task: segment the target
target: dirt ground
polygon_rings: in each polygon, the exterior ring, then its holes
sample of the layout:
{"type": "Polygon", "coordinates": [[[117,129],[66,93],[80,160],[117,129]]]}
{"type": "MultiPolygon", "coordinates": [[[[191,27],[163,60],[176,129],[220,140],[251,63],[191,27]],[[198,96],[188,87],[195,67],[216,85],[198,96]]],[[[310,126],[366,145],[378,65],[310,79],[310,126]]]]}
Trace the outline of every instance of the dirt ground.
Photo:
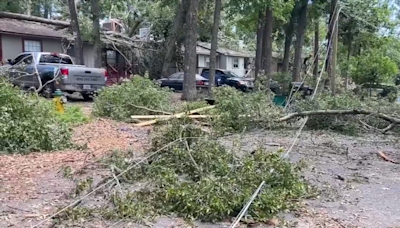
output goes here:
{"type": "MultiPolygon", "coordinates": [[[[303,228],[310,227],[360,227],[377,228],[396,227],[400,222],[400,200],[398,194],[400,187],[400,165],[385,161],[378,155],[378,151],[384,152],[387,156],[396,161],[400,161],[398,139],[393,136],[364,135],[360,137],[354,137],[339,135],[329,132],[314,132],[304,131],[289,156],[292,161],[303,160],[309,165],[303,175],[312,185],[317,186],[320,192],[318,199],[306,200],[304,209],[298,215],[282,214],[281,217],[294,227],[303,228]]],[[[84,170],[82,175],[91,176],[98,180],[111,174],[92,164],[115,150],[129,150],[140,157],[148,147],[151,127],[137,128],[130,124],[101,119],[97,119],[92,122],[78,127],[74,131],[74,140],[81,148],[50,153],[35,153],[24,156],[16,155],[0,155],[0,227],[30,227],[55,212],[60,207],[72,202],[71,192],[76,186],[75,182],[64,177],[67,166],[74,174],[84,170]]],[[[239,135],[233,135],[221,139],[221,143],[231,148],[233,140],[240,140],[242,153],[249,153],[260,145],[275,151],[279,146],[288,149],[295,135],[295,131],[258,131],[239,135]]],[[[163,217],[151,224],[139,225],[124,221],[104,221],[95,218],[69,227],[189,227],[182,219],[167,218],[163,217]]],[[[206,228],[229,227],[229,220],[225,223],[213,224],[196,223],[196,227],[206,228]]],[[[75,102],[74,105],[80,105],[89,114],[93,103],[75,102]]],[[[91,198],[81,204],[90,204],[99,198],[91,198]]],[[[50,220],[36,227],[50,227],[50,220]]]]}

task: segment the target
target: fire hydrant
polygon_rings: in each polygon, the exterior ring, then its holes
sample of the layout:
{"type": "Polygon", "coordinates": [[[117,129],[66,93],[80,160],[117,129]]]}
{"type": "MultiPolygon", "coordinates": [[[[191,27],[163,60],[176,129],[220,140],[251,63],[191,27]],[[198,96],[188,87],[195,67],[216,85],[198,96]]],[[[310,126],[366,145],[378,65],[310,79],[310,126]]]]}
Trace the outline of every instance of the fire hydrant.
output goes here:
{"type": "Polygon", "coordinates": [[[58,89],[54,92],[53,97],[54,95],[53,101],[55,105],[56,111],[60,113],[64,113],[64,104],[67,102],[66,99],[63,95],[62,91],[59,89],[58,89]]]}

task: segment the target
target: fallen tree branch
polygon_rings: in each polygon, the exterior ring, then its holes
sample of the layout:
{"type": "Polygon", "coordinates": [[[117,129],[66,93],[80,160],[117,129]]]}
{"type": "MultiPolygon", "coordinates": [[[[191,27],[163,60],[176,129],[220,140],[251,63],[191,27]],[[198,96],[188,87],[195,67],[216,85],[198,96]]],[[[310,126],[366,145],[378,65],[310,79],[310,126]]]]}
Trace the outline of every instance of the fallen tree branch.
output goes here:
{"type": "Polygon", "coordinates": [[[390,158],[387,157],[383,152],[379,151],[378,152],[379,156],[384,159],[384,160],[395,164],[399,164],[399,162],[395,161],[390,158]]]}
{"type": "Polygon", "coordinates": [[[385,114],[379,113],[375,113],[370,111],[364,110],[358,110],[354,109],[356,110],[322,110],[308,111],[292,113],[277,120],[280,122],[288,121],[297,117],[313,116],[324,115],[372,115],[387,121],[393,124],[400,124],[400,119],[398,118],[392,117],[385,114]]]}
{"type": "Polygon", "coordinates": [[[41,23],[54,25],[64,27],[68,27],[70,26],[70,22],[66,21],[62,21],[49,19],[33,16],[23,15],[25,14],[19,14],[7,12],[0,12],[0,18],[4,18],[13,19],[23,20],[37,22],[41,23]]]}
{"type": "MultiPolygon", "coordinates": [[[[172,116],[170,115],[132,115],[131,118],[134,119],[162,119],[169,118],[172,116]]],[[[181,118],[185,117],[193,119],[201,119],[214,117],[216,116],[206,115],[186,115],[188,116],[184,116],[174,117],[177,118],[181,118]]]]}
{"type": "Polygon", "coordinates": [[[158,122],[160,120],[168,120],[174,118],[181,118],[183,116],[192,114],[207,110],[214,108],[216,106],[206,106],[206,107],[195,109],[188,112],[184,112],[172,115],[166,118],[161,119],[157,119],[143,122],[133,125],[139,127],[151,125],[158,122]]]}

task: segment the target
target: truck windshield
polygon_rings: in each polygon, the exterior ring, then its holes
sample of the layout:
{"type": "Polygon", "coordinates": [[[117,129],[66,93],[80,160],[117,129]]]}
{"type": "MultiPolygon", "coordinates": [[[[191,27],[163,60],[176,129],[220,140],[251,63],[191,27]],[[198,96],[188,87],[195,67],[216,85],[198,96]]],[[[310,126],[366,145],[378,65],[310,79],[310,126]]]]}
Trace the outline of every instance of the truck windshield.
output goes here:
{"type": "Polygon", "coordinates": [[[242,76],[239,76],[234,73],[230,71],[225,71],[225,74],[230,78],[236,78],[234,77],[239,78],[242,76]]]}
{"type": "Polygon", "coordinates": [[[64,64],[68,64],[72,65],[73,64],[71,59],[70,58],[66,56],[62,56],[47,54],[42,54],[40,58],[39,63],[55,63],[64,64]]]}

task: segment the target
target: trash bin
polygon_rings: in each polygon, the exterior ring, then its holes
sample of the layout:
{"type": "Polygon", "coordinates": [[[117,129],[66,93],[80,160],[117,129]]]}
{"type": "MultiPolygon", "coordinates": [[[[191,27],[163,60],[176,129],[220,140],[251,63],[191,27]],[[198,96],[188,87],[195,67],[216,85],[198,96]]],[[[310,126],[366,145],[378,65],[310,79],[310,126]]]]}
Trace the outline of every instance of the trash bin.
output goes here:
{"type": "Polygon", "coordinates": [[[280,95],[281,96],[275,95],[273,101],[276,105],[284,107],[286,106],[286,96],[280,95]]]}

